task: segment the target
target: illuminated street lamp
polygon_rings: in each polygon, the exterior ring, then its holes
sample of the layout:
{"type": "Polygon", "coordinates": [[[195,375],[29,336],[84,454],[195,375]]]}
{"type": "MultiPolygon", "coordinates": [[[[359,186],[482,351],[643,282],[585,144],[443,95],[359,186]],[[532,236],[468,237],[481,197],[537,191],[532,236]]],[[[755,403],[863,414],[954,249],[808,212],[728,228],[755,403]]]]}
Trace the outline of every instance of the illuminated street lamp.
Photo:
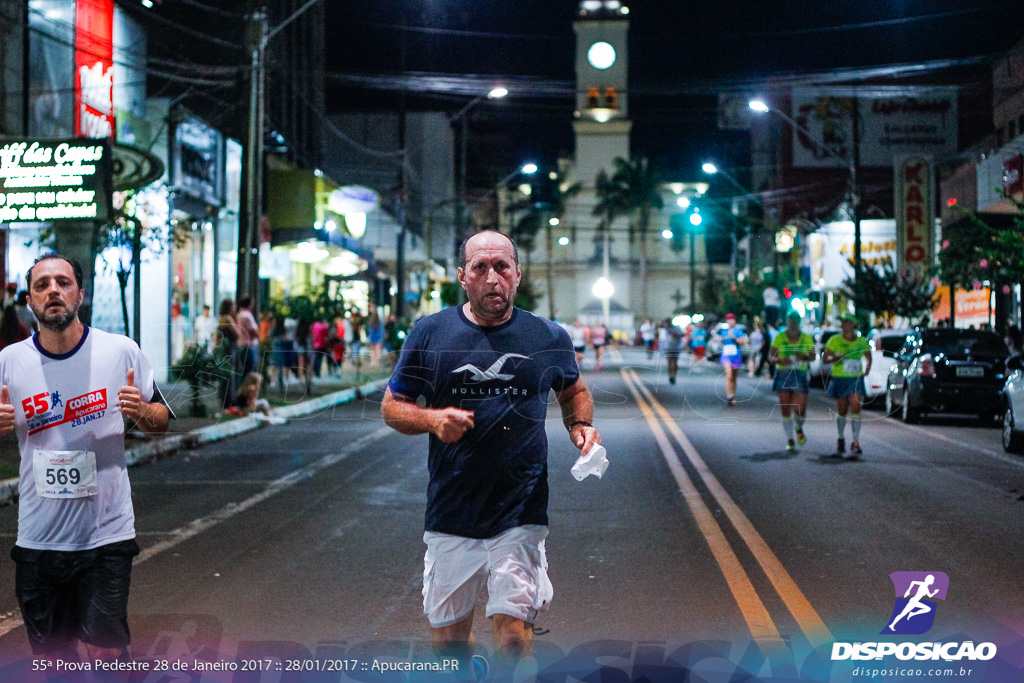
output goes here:
{"type": "Polygon", "coordinates": [[[595,297],[601,300],[603,313],[604,325],[610,328],[610,299],[614,293],[614,286],[606,276],[601,276],[594,284],[592,288],[592,292],[595,297]]]}

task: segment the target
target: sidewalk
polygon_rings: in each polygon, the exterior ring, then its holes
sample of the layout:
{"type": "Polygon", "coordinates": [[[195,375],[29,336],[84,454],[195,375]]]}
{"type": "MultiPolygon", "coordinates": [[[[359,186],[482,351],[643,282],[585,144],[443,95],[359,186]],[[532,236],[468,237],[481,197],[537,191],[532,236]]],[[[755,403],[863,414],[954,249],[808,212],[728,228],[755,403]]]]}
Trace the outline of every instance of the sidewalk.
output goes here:
{"type": "MultiPolygon", "coordinates": [[[[137,431],[130,432],[125,438],[126,460],[130,466],[179,450],[222,439],[256,429],[270,421],[263,415],[236,416],[221,414],[219,393],[215,386],[202,387],[199,400],[206,417],[193,417],[191,390],[186,382],[171,380],[159,384],[160,391],[177,418],[170,422],[167,434],[156,437],[149,437],[137,431]]],[[[292,376],[281,390],[276,381],[262,388],[261,394],[271,405],[271,420],[287,419],[311,414],[332,406],[352,401],[356,398],[379,391],[390,374],[390,368],[370,368],[346,364],[339,375],[314,377],[308,387],[292,376]]],[[[20,457],[14,433],[0,437],[0,504],[10,503],[16,498],[20,457]]]]}

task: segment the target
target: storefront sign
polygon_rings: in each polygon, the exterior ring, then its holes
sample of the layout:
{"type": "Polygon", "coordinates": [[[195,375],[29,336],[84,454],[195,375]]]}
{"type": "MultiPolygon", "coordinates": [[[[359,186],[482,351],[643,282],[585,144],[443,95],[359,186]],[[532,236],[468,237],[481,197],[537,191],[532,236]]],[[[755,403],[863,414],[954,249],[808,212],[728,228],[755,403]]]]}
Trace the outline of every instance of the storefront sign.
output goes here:
{"type": "MultiPolygon", "coordinates": [[[[991,290],[985,286],[978,289],[957,289],[955,296],[955,323],[957,327],[979,326],[990,322],[992,308],[990,304],[991,290]]],[[[936,323],[950,319],[950,299],[948,286],[941,286],[936,288],[934,296],[935,304],[932,314],[932,320],[936,323]]]]}
{"type": "Polygon", "coordinates": [[[92,138],[109,138],[114,136],[115,126],[113,96],[113,0],[77,0],[75,14],[75,135],[92,138]]]}
{"type": "MultiPolygon", "coordinates": [[[[851,221],[839,221],[826,224],[807,237],[807,264],[810,268],[811,282],[815,288],[830,289],[842,287],[845,281],[853,276],[854,227],[851,221]]],[[[895,235],[896,226],[894,219],[866,219],[861,222],[861,245],[862,263],[871,266],[892,265],[896,259],[897,243],[895,235]]]]}
{"type": "MultiPolygon", "coordinates": [[[[925,154],[937,156],[956,152],[958,138],[957,91],[950,88],[928,88],[912,96],[884,97],[860,96],[856,101],[858,117],[861,123],[859,147],[861,166],[890,167],[895,158],[911,154],[925,154]]],[[[802,88],[793,91],[792,117],[812,135],[799,132],[793,134],[793,166],[835,168],[839,161],[821,148],[822,141],[836,154],[847,160],[852,160],[854,98],[837,96],[832,88],[802,88]]]]}
{"type": "Polygon", "coordinates": [[[175,131],[175,153],[172,168],[172,184],[176,187],[182,189],[195,198],[217,206],[222,203],[221,182],[221,137],[219,132],[196,118],[188,118],[177,124],[175,131]]]}
{"type": "Polygon", "coordinates": [[[111,213],[111,155],[108,141],[79,139],[66,141],[28,141],[7,143],[0,150],[0,223],[9,223],[66,220],[108,220],[111,213]]]}
{"type": "Polygon", "coordinates": [[[897,165],[897,189],[896,196],[897,238],[899,246],[897,268],[908,277],[913,273],[920,274],[931,265],[932,230],[934,223],[932,196],[932,169],[929,161],[920,157],[909,157],[897,165]]]}
{"type": "Polygon", "coordinates": [[[329,197],[328,208],[332,212],[342,215],[353,213],[370,213],[378,208],[380,203],[380,195],[374,190],[367,187],[355,185],[347,185],[333,191],[329,197]]]}
{"type": "Polygon", "coordinates": [[[157,180],[163,175],[164,165],[158,157],[144,150],[125,144],[114,143],[112,151],[113,189],[119,191],[141,188],[157,180]]]}

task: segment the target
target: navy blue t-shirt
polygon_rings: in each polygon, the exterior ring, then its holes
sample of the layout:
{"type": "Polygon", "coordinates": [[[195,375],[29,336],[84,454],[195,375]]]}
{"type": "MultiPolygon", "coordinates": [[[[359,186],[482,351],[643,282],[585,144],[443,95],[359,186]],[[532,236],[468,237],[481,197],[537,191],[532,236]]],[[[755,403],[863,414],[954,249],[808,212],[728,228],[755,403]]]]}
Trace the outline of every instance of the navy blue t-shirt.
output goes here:
{"type": "Polygon", "coordinates": [[[474,427],[455,443],[444,443],[431,433],[428,460],[429,478],[425,530],[479,539],[491,538],[515,526],[548,523],[547,444],[545,428],[550,388],[560,392],[578,381],[579,371],[569,336],[561,326],[517,308],[508,321],[496,327],[482,327],[469,321],[459,305],[422,319],[413,326],[388,385],[393,393],[413,399],[424,396],[428,408],[454,407],[474,412],[474,427]]]}

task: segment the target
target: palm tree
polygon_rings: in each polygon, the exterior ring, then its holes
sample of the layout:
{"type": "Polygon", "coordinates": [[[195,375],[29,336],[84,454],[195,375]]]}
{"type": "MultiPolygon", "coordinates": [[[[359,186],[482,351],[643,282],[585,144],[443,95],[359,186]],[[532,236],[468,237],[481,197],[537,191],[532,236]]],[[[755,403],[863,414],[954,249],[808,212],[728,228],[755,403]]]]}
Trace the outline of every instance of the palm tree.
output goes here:
{"type": "Polygon", "coordinates": [[[638,236],[640,253],[639,276],[641,284],[641,317],[648,317],[647,242],[653,211],[663,208],[663,201],[660,193],[664,178],[662,170],[658,164],[644,157],[630,160],[619,157],[613,160],[613,171],[610,177],[602,171],[595,180],[599,199],[594,215],[604,215],[604,231],[609,230],[611,223],[617,215],[634,215],[630,222],[631,234],[638,236]]]}
{"type": "Polygon", "coordinates": [[[517,225],[517,229],[521,229],[533,239],[541,227],[545,230],[547,295],[549,307],[549,318],[554,319],[555,315],[554,266],[553,236],[550,219],[554,217],[562,217],[566,212],[568,200],[580,192],[581,183],[566,185],[564,176],[560,171],[550,175],[539,183],[530,196],[512,204],[507,208],[510,213],[525,211],[526,214],[517,225]]]}

